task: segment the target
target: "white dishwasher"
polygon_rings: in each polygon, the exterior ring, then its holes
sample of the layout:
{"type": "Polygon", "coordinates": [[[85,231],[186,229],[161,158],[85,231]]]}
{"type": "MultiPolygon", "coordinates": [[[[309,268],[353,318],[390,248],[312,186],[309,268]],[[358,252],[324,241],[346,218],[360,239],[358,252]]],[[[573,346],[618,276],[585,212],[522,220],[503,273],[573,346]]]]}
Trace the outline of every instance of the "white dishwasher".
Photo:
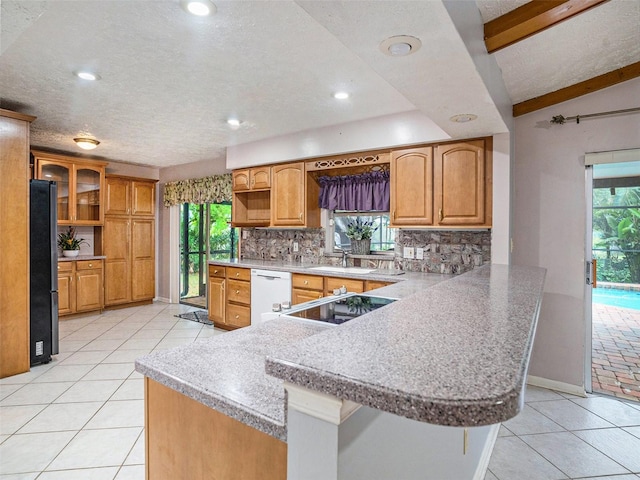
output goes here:
{"type": "Polygon", "coordinates": [[[251,325],[259,324],[261,320],[261,314],[265,312],[271,312],[274,304],[290,303],[291,299],[291,272],[274,271],[255,269],[251,269],[251,325]]]}

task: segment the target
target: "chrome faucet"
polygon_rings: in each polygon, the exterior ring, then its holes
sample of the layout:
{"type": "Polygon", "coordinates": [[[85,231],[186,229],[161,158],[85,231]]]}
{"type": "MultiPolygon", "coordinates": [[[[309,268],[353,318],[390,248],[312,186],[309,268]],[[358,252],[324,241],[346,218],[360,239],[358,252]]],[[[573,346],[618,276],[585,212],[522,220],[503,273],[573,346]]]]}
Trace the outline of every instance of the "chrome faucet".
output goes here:
{"type": "Polygon", "coordinates": [[[344,268],[348,267],[347,266],[347,251],[343,249],[342,252],[341,266],[344,268]]]}

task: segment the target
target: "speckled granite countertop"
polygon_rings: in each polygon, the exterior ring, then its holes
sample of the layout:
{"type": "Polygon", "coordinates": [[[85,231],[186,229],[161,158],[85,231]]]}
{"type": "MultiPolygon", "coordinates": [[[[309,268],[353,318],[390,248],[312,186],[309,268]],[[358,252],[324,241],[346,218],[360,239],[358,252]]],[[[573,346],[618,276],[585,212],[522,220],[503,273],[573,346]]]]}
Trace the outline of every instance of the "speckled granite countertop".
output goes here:
{"type": "MultiPolygon", "coordinates": [[[[136,361],[136,371],[248,425],[286,441],[284,380],[410,418],[437,424],[469,426],[501,422],[516,415],[522,406],[522,395],[545,273],[544,269],[524,267],[486,266],[463,275],[454,277],[424,274],[408,274],[399,282],[375,291],[402,300],[335,328],[330,328],[284,319],[279,319],[216,336],[208,340],[144,356],[136,361]]],[[[295,271],[299,266],[263,264],[259,267],[295,271]]],[[[219,265],[231,265],[227,262],[214,262],[219,265]]]]}
{"type": "Polygon", "coordinates": [[[213,265],[261,269],[279,271],[288,271],[294,273],[299,273],[322,276],[345,277],[367,280],[372,280],[390,282],[400,282],[412,280],[416,280],[420,282],[421,288],[428,286],[421,282],[434,284],[453,277],[454,276],[449,274],[445,275],[414,272],[405,272],[401,270],[383,269],[376,269],[370,273],[360,274],[353,270],[347,273],[323,270],[315,270],[316,267],[327,267],[334,268],[335,266],[329,265],[307,264],[296,262],[292,262],[246,259],[240,260],[237,259],[233,260],[212,260],[207,263],[213,265]]]}
{"type": "Polygon", "coordinates": [[[335,328],[305,339],[268,356],[266,363],[267,373],[292,383],[412,419],[440,425],[467,426],[494,424],[512,418],[522,409],[526,376],[543,290],[545,270],[540,268],[487,265],[429,288],[335,328]]]}
{"type": "Polygon", "coordinates": [[[218,335],[204,341],[150,354],[136,360],[136,370],[146,376],[224,414],[281,440],[286,441],[285,413],[286,409],[285,394],[282,381],[264,374],[265,357],[286,345],[295,343],[328,328],[307,323],[276,319],[270,322],[218,335]]]}
{"type": "Polygon", "coordinates": [[[92,260],[99,260],[106,259],[106,256],[98,255],[79,255],[76,257],[65,257],[61,255],[58,256],[58,261],[61,262],[75,261],[92,260]]]}

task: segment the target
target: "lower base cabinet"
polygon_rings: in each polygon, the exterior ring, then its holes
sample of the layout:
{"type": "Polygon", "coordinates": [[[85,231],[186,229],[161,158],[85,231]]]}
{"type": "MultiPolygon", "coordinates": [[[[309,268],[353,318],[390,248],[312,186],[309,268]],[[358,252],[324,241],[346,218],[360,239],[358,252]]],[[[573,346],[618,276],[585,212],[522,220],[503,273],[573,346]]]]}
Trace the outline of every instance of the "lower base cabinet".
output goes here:
{"type": "Polygon", "coordinates": [[[58,262],[58,282],[59,316],[104,309],[103,280],[103,260],[93,260],[58,262]]]}
{"type": "Polygon", "coordinates": [[[248,426],[146,377],[145,382],[145,436],[147,453],[146,460],[146,478],[156,480],[202,480],[206,479],[227,480],[285,480],[287,476],[287,447],[286,443],[248,426]]]}
{"type": "Polygon", "coordinates": [[[251,325],[251,317],[250,296],[251,288],[250,279],[250,268],[224,267],[210,265],[208,272],[208,318],[213,321],[214,326],[228,330],[245,327],[251,325]]]}

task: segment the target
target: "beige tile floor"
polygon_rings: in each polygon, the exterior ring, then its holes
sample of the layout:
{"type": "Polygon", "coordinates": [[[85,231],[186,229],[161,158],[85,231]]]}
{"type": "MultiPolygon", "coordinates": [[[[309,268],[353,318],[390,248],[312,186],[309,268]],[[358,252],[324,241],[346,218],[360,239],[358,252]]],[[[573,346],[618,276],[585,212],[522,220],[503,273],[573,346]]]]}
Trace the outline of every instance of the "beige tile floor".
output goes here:
{"type": "MultiPolygon", "coordinates": [[[[35,367],[28,373],[0,380],[0,480],[144,480],[143,389],[142,377],[133,369],[134,358],[152,351],[170,348],[186,343],[197,342],[223,332],[201,324],[177,318],[174,314],[194,310],[184,306],[156,303],[148,306],[113,311],[61,321],[61,353],[49,364],[35,367]]],[[[639,480],[640,472],[640,405],[597,396],[581,398],[529,386],[526,407],[519,416],[503,424],[485,480],[569,479],[586,478],[602,480],[639,480]]]]}

